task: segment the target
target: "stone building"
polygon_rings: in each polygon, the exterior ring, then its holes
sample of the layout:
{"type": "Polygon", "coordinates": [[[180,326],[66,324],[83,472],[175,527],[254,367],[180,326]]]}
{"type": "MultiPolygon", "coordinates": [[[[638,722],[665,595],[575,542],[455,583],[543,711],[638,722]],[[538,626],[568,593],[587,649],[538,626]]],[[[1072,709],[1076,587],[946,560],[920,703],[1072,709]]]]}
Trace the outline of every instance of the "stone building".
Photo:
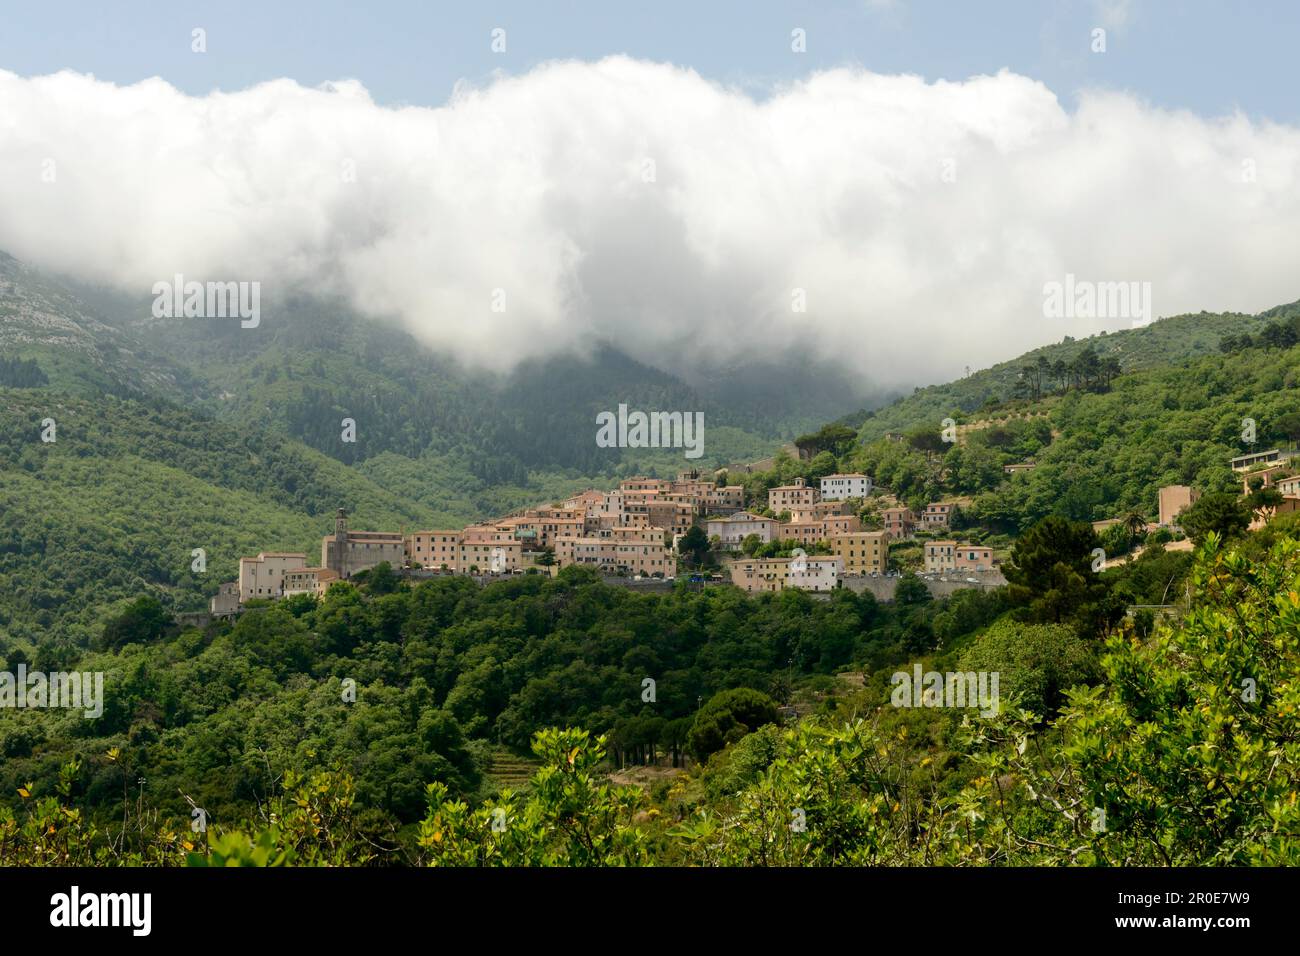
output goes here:
{"type": "Polygon", "coordinates": [[[336,516],[334,535],[326,535],[322,540],[321,566],[337,573],[339,577],[345,579],[363,570],[370,569],[383,562],[388,562],[393,568],[402,568],[406,558],[406,537],[401,533],[354,531],[348,529],[347,514],[344,509],[339,509],[336,516]]]}

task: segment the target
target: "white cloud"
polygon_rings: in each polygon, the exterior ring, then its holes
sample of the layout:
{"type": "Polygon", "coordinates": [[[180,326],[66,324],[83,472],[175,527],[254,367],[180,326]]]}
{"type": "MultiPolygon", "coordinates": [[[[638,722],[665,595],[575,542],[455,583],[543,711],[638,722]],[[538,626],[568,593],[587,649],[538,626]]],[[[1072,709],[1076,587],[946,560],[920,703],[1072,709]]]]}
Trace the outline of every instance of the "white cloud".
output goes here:
{"type": "Polygon", "coordinates": [[[316,90],[283,79],[239,92],[190,97],[157,79],[123,88],[70,72],[28,79],[0,71],[0,248],[39,265],[140,292],[172,276],[263,281],[263,325],[275,320],[265,302],[292,288],[344,294],[365,314],[396,319],[434,347],[492,369],[609,339],[661,368],[779,356],[802,345],[882,386],[937,380],[1103,324],[1044,319],[1042,285],[1072,272],[1081,279],[1150,281],[1157,315],[1204,308],[1253,310],[1298,297],[1293,224],[1300,220],[1300,130],[1157,110],[1119,94],[1089,94],[1072,114],[1041,84],[1011,73],[952,83],[842,69],[818,74],[759,101],[671,66],[614,57],[593,63],[560,62],[459,92],[441,109],[379,107],[355,81],[316,90]],[[806,289],[808,312],[790,312],[794,288],[806,289]],[[506,291],[506,313],[491,312],[493,289],[506,291]],[[57,162],[55,183],[40,180],[46,158],[57,162]],[[646,158],[654,161],[655,183],[643,182],[646,158]]]}

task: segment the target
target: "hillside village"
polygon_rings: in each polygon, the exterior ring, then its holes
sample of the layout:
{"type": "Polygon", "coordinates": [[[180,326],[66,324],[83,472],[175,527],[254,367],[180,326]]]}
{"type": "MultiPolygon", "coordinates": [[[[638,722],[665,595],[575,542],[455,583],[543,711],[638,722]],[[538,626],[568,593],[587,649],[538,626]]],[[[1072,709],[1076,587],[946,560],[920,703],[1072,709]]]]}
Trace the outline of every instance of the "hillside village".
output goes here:
{"type": "MultiPolygon", "coordinates": [[[[386,563],[408,573],[499,575],[533,572],[551,574],[571,565],[589,566],[604,573],[638,579],[676,579],[683,540],[693,527],[702,531],[714,551],[721,552],[731,583],[750,593],[796,588],[817,592],[831,591],[851,578],[888,575],[888,543],[912,538],[918,526],[930,531],[946,529],[955,503],[938,501],[918,515],[901,505],[880,509],[880,530],[867,530],[859,513],[874,489],[871,477],[861,474],[828,474],[815,486],[801,478],[769,490],[765,508],[746,512],[745,487],[700,477],[699,471],[684,471],[674,479],[628,477],[613,491],[587,490],[548,507],[530,508],[466,528],[391,532],[352,530],[344,510],[337,512],[334,534],[323,537],[319,564],[311,565],[305,553],[267,551],[240,560],[238,580],[224,584],[210,606],[214,616],[233,614],[249,601],[325,593],[330,585],[386,563]],[[755,545],[785,545],[789,556],[753,557],[755,545]]],[[[926,544],[927,572],[995,572],[992,549],[946,539],[926,544]]]]}
{"type": "MultiPolygon", "coordinates": [[[[689,534],[706,541],[708,554],[719,556],[723,574],[703,574],[696,560],[692,582],[729,583],[750,594],[794,589],[822,593],[846,586],[860,591],[868,580],[893,577],[900,572],[890,558],[890,544],[920,541],[920,574],[965,586],[993,587],[1006,583],[1000,572],[1002,556],[991,546],[939,535],[949,529],[962,500],[933,501],[917,513],[876,487],[868,474],[828,474],[813,484],[801,477],[769,489],[765,505],[748,501],[744,485],[726,483],[726,468],[710,479],[691,469],[671,479],[636,477],[625,479],[612,491],[589,489],[546,507],[529,508],[460,529],[377,531],[351,529],[343,508],[336,515],[334,533],[322,537],[319,563],[310,563],[306,553],[266,551],[240,560],[238,580],[223,584],[211,603],[212,616],[236,615],[247,603],[309,594],[323,597],[331,585],[385,564],[403,574],[418,577],[442,574],[493,576],[532,573],[554,574],[571,565],[595,568],[603,574],[632,581],[673,581],[687,565],[689,534]]],[[[1290,477],[1284,463],[1292,453],[1274,450],[1234,458],[1230,466],[1243,476],[1243,496],[1276,482],[1281,501],[1254,519],[1259,527],[1274,513],[1300,510],[1300,477],[1290,477]]],[[[1156,520],[1140,530],[1175,537],[1177,516],[1199,499],[1198,491],[1186,485],[1159,488],[1156,520]]],[[[1125,520],[1113,517],[1092,523],[1098,534],[1125,520]]],[[[1169,549],[1190,550],[1191,543],[1178,534],[1169,549]]],[[[1107,568],[1126,560],[1127,556],[1108,556],[1107,568]]]]}

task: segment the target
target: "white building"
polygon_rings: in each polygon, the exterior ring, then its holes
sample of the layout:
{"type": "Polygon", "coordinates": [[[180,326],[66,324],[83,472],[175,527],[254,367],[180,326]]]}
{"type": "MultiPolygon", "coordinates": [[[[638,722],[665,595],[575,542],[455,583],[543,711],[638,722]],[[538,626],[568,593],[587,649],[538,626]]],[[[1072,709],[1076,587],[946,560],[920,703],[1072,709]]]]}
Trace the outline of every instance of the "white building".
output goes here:
{"type": "Polygon", "coordinates": [[[770,542],[778,528],[778,522],[774,519],[767,518],[747,512],[738,512],[729,517],[720,519],[709,519],[706,523],[706,534],[711,538],[717,536],[725,548],[737,549],[748,535],[757,534],[761,542],[766,543],[770,542]]]}
{"type": "Polygon", "coordinates": [[[838,587],[844,568],[843,559],[833,556],[793,558],[788,567],[786,587],[815,591],[831,591],[838,587]]]}
{"type": "Polygon", "coordinates": [[[239,568],[239,599],[241,604],[256,599],[277,599],[283,596],[285,572],[306,568],[306,554],[300,553],[261,552],[256,558],[241,558],[239,568]]]}
{"type": "Polygon", "coordinates": [[[821,499],[835,501],[853,498],[865,498],[871,493],[873,485],[872,478],[863,474],[854,473],[850,474],[835,474],[826,476],[820,479],[821,499]]]}

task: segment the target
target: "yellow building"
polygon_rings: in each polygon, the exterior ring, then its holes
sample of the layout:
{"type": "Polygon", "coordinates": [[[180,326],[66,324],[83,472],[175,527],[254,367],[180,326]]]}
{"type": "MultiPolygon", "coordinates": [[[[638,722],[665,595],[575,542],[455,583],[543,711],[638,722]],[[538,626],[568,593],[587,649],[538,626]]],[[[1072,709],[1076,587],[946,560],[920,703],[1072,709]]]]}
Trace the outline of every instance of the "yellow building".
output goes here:
{"type": "Polygon", "coordinates": [[[844,573],[848,575],[860,575],[874,573],[884,573],[887,568],[888,556],[888,534],[883,531],[860,531],[832,536],[829,543],[834,554],[843,560],[844,573]]]}
{"type": "Polygon", "coordinates": [[[925,543],[924,570],[928,573],[938,573],[955,570],[956,566],[955,552],[958,545],[955,540],[933,540],[925,543]]]}
{"type": "Polygon", "coordinates": [[[1178,514],[1196,502],[1199,497],[1199,492],[1189,486],[1181,485],[1162,486],[1158,492],[1158,503],[1159,523],[1162,527],[1174,524],[1178,514]]]}
{"type": "Polygon", "coordinates": [[[753,558],[733,561],[730,565],[731,579],[735,586],[747,592],[776,592],[784,589],[789,575],[790,558],[753,558]]]}
{"type": "Polygon", "coordinates": [[[299,594],[311,594],[318,597],[323,597],[331,585],[339,579],[337,573],[329,569],[323,568],[300,568],[285,573],[283,591],[285,598],[299,594]]]}

